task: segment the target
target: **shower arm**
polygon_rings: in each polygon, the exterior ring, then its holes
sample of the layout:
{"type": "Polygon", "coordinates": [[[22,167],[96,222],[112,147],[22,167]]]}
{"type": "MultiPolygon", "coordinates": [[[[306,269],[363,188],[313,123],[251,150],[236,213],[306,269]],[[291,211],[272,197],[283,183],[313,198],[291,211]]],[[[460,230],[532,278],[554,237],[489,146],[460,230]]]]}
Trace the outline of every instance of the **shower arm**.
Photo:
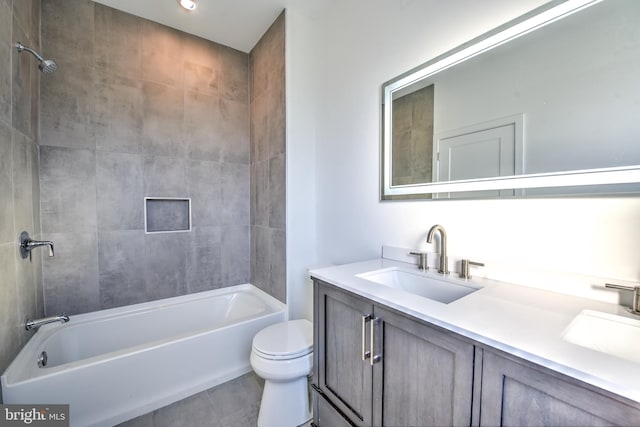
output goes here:
{"type": "Polygon", "coordinates": [[[27,51],[31,53],[33,55],[39,60],[37,61],[43,62],[44,58],[31,48],[24,46],[21,42],[17,42],[16,45],[18,52],[27,51]]]}

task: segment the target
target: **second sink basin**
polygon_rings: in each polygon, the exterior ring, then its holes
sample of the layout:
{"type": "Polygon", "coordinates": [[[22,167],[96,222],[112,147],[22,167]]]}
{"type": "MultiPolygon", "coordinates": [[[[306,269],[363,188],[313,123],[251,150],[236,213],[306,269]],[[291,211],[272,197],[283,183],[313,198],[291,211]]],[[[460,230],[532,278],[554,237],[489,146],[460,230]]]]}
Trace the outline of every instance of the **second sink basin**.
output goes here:
{"type": "Polygon", "coordinates": [[[447,304],[457,300],[479,289],[470,285],[455,283],[449,280],[436,278],[417,272],[412,272],[395,267],[372,271],[356,275],[359,277],[380,284],[405,291],[416,295],[447,304]]]}
{"type": "Polygon", "coordinates": [[[584,310],[576,316],[564,332],[563,337],[566,341],[604,353],[619,357],[633,362],[640,363],[640,320],[589,310],[584,310]]]}

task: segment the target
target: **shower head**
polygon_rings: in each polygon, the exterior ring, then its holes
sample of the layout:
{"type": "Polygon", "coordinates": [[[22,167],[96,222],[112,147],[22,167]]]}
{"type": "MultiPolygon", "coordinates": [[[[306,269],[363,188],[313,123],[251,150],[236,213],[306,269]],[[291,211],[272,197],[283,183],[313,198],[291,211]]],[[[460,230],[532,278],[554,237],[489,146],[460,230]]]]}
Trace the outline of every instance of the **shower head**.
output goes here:
{"type": "Polygon", "coordinates": [[[46,60],[31,48],[25,46],[20,42],[16,42],[16,48],[18,52],[26,51],[30,53],[40,62],[39,69],[44,73],[51,73],[57,70],[57,65],[53,59],[46,60]]]}

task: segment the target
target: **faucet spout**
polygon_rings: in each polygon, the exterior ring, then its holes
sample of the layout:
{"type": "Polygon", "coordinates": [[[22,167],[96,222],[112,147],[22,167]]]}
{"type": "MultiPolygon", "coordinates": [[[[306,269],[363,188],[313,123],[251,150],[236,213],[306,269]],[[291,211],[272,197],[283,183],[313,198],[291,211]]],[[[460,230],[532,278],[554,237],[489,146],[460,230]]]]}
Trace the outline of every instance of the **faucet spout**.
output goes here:
{"type": "Polygon", "coordinates": [[[26,231],[23,231],[21,234],[19,243],[20,251],[22,258],[26,258],[31,256],[31,251],[37,247],[46,246],[48,247],[48,256],[53,258],[54,254],[54,243],[51,241],[38,241],[31,239],[26,231]]]}
{"type": "Polygon", "coordinates": [[[433,238],[436,232],[440,232],[440,259],[438,272],[442,274],[448,274],[449,272],[448,268],[447,245],[447,235],[445,230],[442,225],[437,224],[432,227],[429,231],[427,237],[427,243],[433,243],[433,238]]]}
{"type": "Polygon", "coordinates": [[[53,316],[45,318],[33,320],[27,320],[25,323],[25,328],[27,331],[36,330],[40,327],[46,324],[58,322],[62,323],[66,323],[70,320],[69,316],[63,313],[63,314],[57,316],[53,316]]]}

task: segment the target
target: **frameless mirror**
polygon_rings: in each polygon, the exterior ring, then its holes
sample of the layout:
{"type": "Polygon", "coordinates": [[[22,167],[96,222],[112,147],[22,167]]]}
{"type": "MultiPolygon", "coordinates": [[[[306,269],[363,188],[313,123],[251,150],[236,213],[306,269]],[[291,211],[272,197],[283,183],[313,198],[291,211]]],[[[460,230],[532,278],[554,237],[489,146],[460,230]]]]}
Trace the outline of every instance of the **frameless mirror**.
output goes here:
{"type": "Polygon", "coordinates": [[[512,197],[558,194],[605,194],[640,191],[640,27],[640,0],[568,0],[551,2],[384,84],[382,88],[382,199],[409,198],[512,197]]]}

